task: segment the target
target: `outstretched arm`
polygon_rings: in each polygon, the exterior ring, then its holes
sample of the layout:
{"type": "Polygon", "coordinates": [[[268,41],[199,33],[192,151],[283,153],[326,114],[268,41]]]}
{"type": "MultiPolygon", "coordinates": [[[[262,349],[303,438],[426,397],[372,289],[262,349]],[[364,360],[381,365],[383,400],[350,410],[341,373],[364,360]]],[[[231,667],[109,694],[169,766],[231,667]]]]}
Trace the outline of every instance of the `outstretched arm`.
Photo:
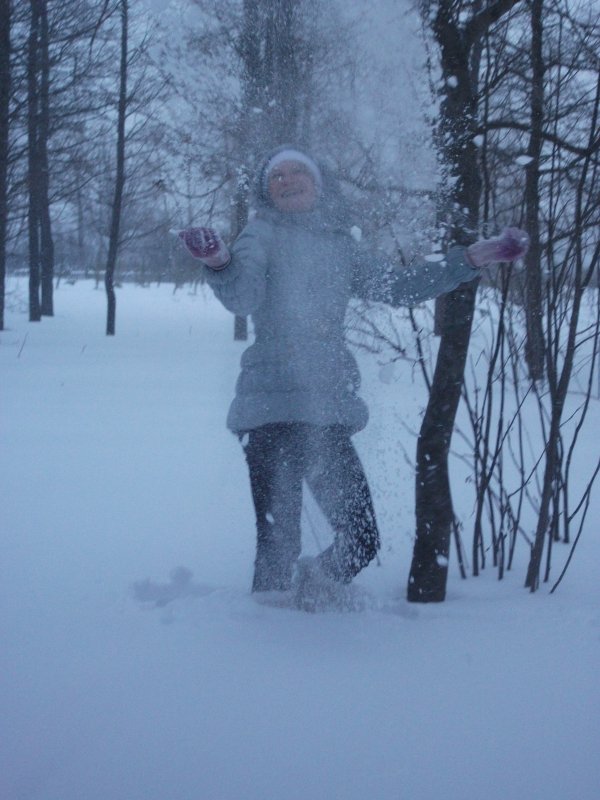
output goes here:
{"type": "Polygon", "coordinates": [[[427,262],[402,269],[398,269],[373,261],[368,264],[359,263],[355,271],[354,294],[362,299],[388,303],[393,306],[414,306],[457,288],[460,284],[474,280],[480,276],[479,269],[470,264],[466,257],[466,249],[462,247],[454,247],[441,261],[427,262]]]}
{"type": "Polygon", "coordinates": [[[506,228],[498,238],[481,240],[466,248],[458,246],[452,247],[440,261],[428,262],[400,270],[377,263],[378,259],[370,259],[364,251],[355,262],[354,294],[363,299],[385,302],[393,306],[413,306],[451,291],[460,285],[480,277],[480,267],[488,263],[498,261],[512,261],[524,255],[530,242],[526,232],[516,228],[506,228]]]}
{"type": "Polygon", "coordinates": [[[193,228],[179,233],[190,253],[202,262],[206,280],[224,306],[232,313],[243,316],[251,314],[262,304],[265,294],[267,266],[266,232],[261,222],[255,220],[247,225],[236,240],[230,252],[215,231],[205,228],[193,228]]]}

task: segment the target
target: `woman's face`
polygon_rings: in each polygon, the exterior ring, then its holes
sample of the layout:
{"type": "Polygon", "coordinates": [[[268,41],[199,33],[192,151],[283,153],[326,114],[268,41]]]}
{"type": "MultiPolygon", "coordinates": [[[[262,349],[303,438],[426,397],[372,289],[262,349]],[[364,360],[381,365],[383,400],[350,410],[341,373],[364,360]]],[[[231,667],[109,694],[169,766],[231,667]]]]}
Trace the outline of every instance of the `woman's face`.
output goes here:
{"type": "Polygon", "coordinates": [[[317,197],[317,193],[314,179],[308,168],[299,161],[283,161],[273,168],[269,175],[268,182],[269,194],[275,206],[279,211],[291,213],[310,211],[314,207],[317,197]]]}

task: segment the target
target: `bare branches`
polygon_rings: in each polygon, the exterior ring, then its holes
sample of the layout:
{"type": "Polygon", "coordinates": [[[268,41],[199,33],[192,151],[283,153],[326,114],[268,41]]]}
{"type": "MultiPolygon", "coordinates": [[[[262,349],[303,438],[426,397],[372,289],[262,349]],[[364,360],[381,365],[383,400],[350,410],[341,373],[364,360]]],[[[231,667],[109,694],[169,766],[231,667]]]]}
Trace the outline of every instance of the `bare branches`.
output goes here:
{"type": "Polygon", "coordinates": [[[465,25],[465,45],[468,47],[473,47],[479,39],[487,33],[490,28],[513,9],[522,0],[496,0],[474,14],[465,25]]]}
{"type": "Polygon", "coordinates": [[[600,345],[600,330],[583,304],[598,273],[600,250],[597,233],[600,222],[598,91],[600,28],[591,15],[579,17],[560,0],[529,3],[492,3],[465,21],[466,7],[461,5],[463,18],[452,16],[457,7],[450,3],[430,5],[428,20],[434,19],[445,77],[443,110],[447,114],[462,99],[466,118],[477,118],[470,133],[465,124],[441,128],[449,172],[459,187],[462,177],[460,156],[470,135],[476,141],[483,179],[481,212],[489,232],[507,224],[526,224],[538,243],[529,254],[528,269],[539,277],[536,315],[539,351],[548,377],[523,375],[523,356],[530,344],[524,318],[531,313],[531,285],[527,292],[521,270],[502,273],[495,289],[497,306],[488,311],[493,324],[490,343],[471,371],[463,393],[472,427],[466,458],[472,463],[476,499],[472,547],[472,569],[477,575],[490,548],[500,577],[513,566],[517,540],[522,533],[532,546],[526,584],[533,591],[550,576],[559,541],[569,542],[576,527],[578,540],[589,505],[591,486],[599,474],[596,465],[589,465],[589,485],[580,470],[572,469],[585,429],[600,345]],[[468,80],[481,76],[476,113],[468,107],[468,80]],[[486,45],[466,63],[465,50],[468,42],[483,40],[486,45]],[[460,47],[463,54],[451,59],[451,51],[460,47]],[[574,384],[584,400],[575,402],[574,384]],[[495,15],[504,10],[502,22],[495,15]]]}
{"type": "MultiPolygon", "coordinates": [[[[544,141],[555,145],[561,149],[573,154],[580,158],[584,158],[595,155],[600,150],[600,140],[593,141],[586,147],[582,147],[571,143],[565,139],[550,131],[542,130],[541,135],[544,141]]],[[[484,124],[477,127],[477,135],[483,135],[492,131],[508,130],[528,133],[530,129],[530,124],[513,120],[492,119],[484,124]]]]}

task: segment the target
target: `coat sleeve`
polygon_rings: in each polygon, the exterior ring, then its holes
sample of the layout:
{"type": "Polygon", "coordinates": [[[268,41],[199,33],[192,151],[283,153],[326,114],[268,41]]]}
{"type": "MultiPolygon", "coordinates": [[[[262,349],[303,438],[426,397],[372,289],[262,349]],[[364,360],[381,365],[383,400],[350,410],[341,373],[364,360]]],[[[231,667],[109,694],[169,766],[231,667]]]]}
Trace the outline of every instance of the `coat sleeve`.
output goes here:
{"type": "Polygon", "coordinates": [[[202,268],[207,282],[226,309],[237,315],[244,316],[254,313],[264,301],[267,277],[269,230],[265,223],[259,220],[253,220],[242,231],[231,248],[231,262],[222,270],[213,270],[203,264],[202,268]]]}
{"type": "Polygon", "coordinates": [[[449,250],[444,260],[437,262],[428,262],[403,269],[396,269],[376,259],[372,260],[363,254],[355,260],[353,291],[354,295],[362,299],[383,302],[393,306],[413,306],[453,290],[463,283],[471,281],[481,276],[480,270],[471,266],[466,260],[465,252],[467,248],[456,246],[449,250]]]}

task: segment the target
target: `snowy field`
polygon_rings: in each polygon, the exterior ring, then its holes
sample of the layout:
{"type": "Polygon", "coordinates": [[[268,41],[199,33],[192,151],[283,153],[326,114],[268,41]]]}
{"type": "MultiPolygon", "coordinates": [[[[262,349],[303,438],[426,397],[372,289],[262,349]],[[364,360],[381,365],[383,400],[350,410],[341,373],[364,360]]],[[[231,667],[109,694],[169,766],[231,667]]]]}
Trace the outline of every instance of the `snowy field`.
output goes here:
{"type": "MultiPolygon", "coordinates": [[[[237,441],[223,426],[244,344],[232,342],[232,319],[207,294],[128,286],[118,290],[117,337],[104,337],[105,296],[90,282],[59,286],[54,319],[30,325],[25,314],[26,280],[10,280],[7,330],[0,335],[1,495],[0,800],[538,800],[597,800],[600,796],[600,549],[598,489],[575,560],[556,595],[544,587],[534,597],[523,589],[525,554],[505,581],[498,582],[493,571],[461,582],[453,555],[447,603],[429,606],[409,605],[403,600],[411,553],[413,478],[397,443],[415,451],[406,427],[416,427],[425,396],[405,364],[382,383],[375,357],[359,355],[372,422],[355,440],[373,486],[383,539],[380,565],[373,564],[357,580],[371,598],[367,611],[311,614],[260,604],[249,593],[254,545],[254,523],[244,461],[237,441]],[[138,602],[131,585],[146,579],[164,585],[179,565],[194,572],[187,594],[163,605],[138,602]]],[[[311,506],[306,519],[306,553],[327,541],[327,532],[311,506]]],[[[462,479],[455,487],[457,506],[468,524],[469,503],[462,479]]],[[[591,431],[600,425],[599,401],[594,401],[591,431]]],[[[555,555],[554,578],[567,553],[559,548],[555,555]]]]}

